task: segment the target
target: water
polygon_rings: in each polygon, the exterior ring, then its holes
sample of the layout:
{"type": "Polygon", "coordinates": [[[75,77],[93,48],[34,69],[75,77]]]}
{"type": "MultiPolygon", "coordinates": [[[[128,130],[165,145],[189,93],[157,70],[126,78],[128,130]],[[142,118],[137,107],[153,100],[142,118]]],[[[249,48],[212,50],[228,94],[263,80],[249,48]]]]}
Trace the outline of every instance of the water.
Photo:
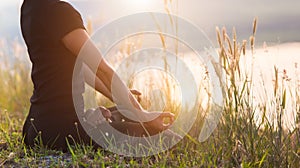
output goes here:
{"type": "MultiPolygon", "coordinates": [[[[266,116],[271,122],[275,121],[278,116],[279,112],[275,105],[275,98],[276,96],[274,92],[275,88],[275,69],[278,69],[278,94],[283,95],[284,90],[286,90],[286,101],[285,108],[282,115],[284,126],[291,129],[295,128],[296,114],[299,113],[299,103],[300,83],[300,71],[299,67],[300,63],[300,43],[267,44],[266,42],[264,45],[255,49],[253,55],[250,50],[246,51],[246,56],[241,56],[240,65],[242,74],[249,74],[253,73],[253,78],[251,79],[253,84],[252,92],[253,100],[253,107],[255,110],[255,118],[258,124],[260,123],[264,111],[262,107],[266,106],[266,116]]],[[[194,74],[201,74],[199,72],[200,68],[193,69],[198,72],[194,74]]],[[[190,63],[192,64],[195,62],[190,59],[190,63]]],[[[243,79],[239,87],[242,87],[243,79]]],[[[194,68],[199,66],[195,65],[194,68]]],[[[274,123],[275,126],[278,123],[274,123]]]]}
{"type": "MultiPolygon", "coordinates": [[[[276,103],[276,96],[274,92],[275,88],[275,69],[278,70],[278,94],[282,95],[278,97],[281,98],[285,89],[286,91],[286,103],[282,116],[285,127],[291,129],[295,127],[296,115],[299,106],[297,97],[300,92],[300,72],[299,68],[300,62],[300,43],[266,44],[265,42],[262,47],[257,47],[254,51],[253,56],[250,50],[247,50],[245,56],[241,56],[240,65],[242,75],[248,75],[253,74],[252,82],[253,84],[252,90],[253,106],[255,113],[255,119],[259,125],[262,118],[263,112],[263,107],[266,106],[266,116],[268,120],[272,122],[276,120],[279,112],[275,105],[276,103]]],[[[149,69],[135,74],[135,80],[133,83],[133,87],[139,89],[145,94],[145,98],[153,99],[152,90],[162,90],[163,94],[158,94],[154,99],[158,102],[164,102],[165,100],[164,95],[166,95],[165,84],[165,78],[169,77],[171,82],[169,94],[171,95],[173,103],[179,101],[183,108],[189,108],[189,103],[193,102],[193,93],[189,93],[189,89],[183,86],[183,85],[192,87],[190,79],[187,74],[191,71],[199,90],[203,101],[201,105],[205,108],[207,100],[207,94],[204,82],[206,78],[205,64],[199,61],[198,56],[193,53],[184,53],[179,56],[182,61],[184,61],[188,68],[188,70],[179,68],[175,66],[182,79],[178,79],[178,75],[170,75],[170,72],[174,72],[171,67],[169,74],[168,72],[164,77],[160,72],[147,72],[149,69]],[[190,99],[181,99],[180,97],[186,93],[190,99]],[[184,81],[181,83],[178,81],[184,81]]],[[[126,71],[120,74],[125,76],[131,74],[130,72],[135,70],[129,68],[141,62],[137,59],[134,61],[129,62],[126,71]]],[[[154,59],[154,54],[147,54],[150,55],[148,62],[154,59]]],[[[159,103],[157,110],[164,110],[159,103]]],[[[242,87],[244,80],[242,80],[239,87],[242,87]]],[[[169,60],[168,65],[173,64],[169,60]]],[[[122,62],[121,58],[118,62],[122,62]]],[[[163,59],[161,59],[161,63],[163,63],[163,59]]],[[[148,57],[142,57],[146,59],[148,57]]]]}

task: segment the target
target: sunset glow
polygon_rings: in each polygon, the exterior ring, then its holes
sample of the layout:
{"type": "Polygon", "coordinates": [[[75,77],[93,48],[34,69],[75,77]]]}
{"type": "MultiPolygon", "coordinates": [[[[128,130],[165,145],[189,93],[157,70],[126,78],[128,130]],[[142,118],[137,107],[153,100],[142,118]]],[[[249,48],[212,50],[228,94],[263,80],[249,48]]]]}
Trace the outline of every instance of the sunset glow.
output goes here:
{"type": "Polygon", "coordinates": [[[137,7],[149,5],[153,2],[150,0],[128,0],[130,1],[125,1],[127,2],[129,6],[134,6],[132,7],[137,6],[139,6],[137,7]]]}
{"type": "Polygon", "coordinates": [[[280,1],[268,0],[243,1],[239,0],[214,1],[200,0],[0,0],[0,167],[173,167],[300,167],[300,4],[299,0],[280,1]]]}

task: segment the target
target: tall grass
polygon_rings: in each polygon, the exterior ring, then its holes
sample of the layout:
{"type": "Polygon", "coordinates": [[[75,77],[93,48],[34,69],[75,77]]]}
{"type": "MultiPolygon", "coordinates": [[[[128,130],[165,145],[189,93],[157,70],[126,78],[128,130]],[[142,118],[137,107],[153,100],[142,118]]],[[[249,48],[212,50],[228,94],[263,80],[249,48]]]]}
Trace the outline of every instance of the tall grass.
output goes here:
{"type": "MultiPolygon", "coordinates": [[[[25,50],[19,48],[21,44],[15,43],[9,44],[2,42],[0,50],[0,94],[0,166],[31,166],[36,167],[40,166],[61,167],[137,167],[300,167],[300,94],[299,79],[291,88],[289,79],[286,74],[281,75],[280,70],[274,66],[273,82],[273,95],[266,100],[257,103],[254,96],[253,79],[258,77],[253,75],[253,66],[246,70],[242,60],[246,57],[255,55],[255,39],[257,22],[255,18],[253,25],[253,30],[249,39],[238,42],[235,29],[229,34],[225,28],[215,30],[217,34],[216,41],[219,45],[219,57],[222,69],[218,69],[219,73],[224,73],[226,78],[224,88],[225,94],[223,115],[217,128],[207,141],[200,143],[195,140],[203,119],[200,109],[198,115],[197,126],[193,128],[187,138],[172,149],[154,156],[141,158],[126,157],[107,152],[101,149],[92,150],[90,146],[80,146],[70,147],[70,152],[66,154],[41,148],[31,149],[25,148],[22,142],[21,131],[22,125],[29,107],[29,100],[32,90],[30,75],[30,63],[22,58],[27,57],[25,50]],[[288,128],[284,125],[283,115],[287,110],[287,101],[292,101],[294,111],[296,111],[294,127],[288,128]],[[288,99],[288,95],[293,95],[292,99],[288,99]],[[7,59],[13,57],[13,61],[7,59]]],[[[172,106],[172,91],[170,91],[170,80],[165,76],[160,76],[166,81],[164,94],[168,99],[167,110],[176,111],[179,106],[172,106]]],[[[128,41],[121,51],[131,55],[132,42],[128,41]]],[[[165,1],[166,11],[172,12],[167,6],[172,1],[165,1]]],[[[147,106],[147,97],[143,97],[144,106],[147,106]]],[[[161,35],[162,43],[166,40],[161,35]]],[[[172,21],[174,26],[176,27],[176,21],[172,21]]],[[[254,61],[247,64],[253,65],[254,61]]],[[[127,81],[130,86],[132,81],[127,81]]],[[[102,103],[106,101],[101,99],[102,103]]]]}
{"type": "Polygon", "coordinates": [[[23,115],[23,112],[28,110],[29,104],[28,100],[32,93],[32,84],[30,76],[30,66],[29,59],[26,53],[25,47],[17,41],[9,42],[2,39],[0,42],[0,49],[1,47],[0,56],[0,91],[1,95],[0,100],[0,110],[4,110],[21,112],[23,115]]]}
{"type": "Polygon", "coordinates": [[[11,42],[1,39],[0,42],[0,97],[0,167],[5,162],[15,158],[16,153],[20,153],[23,149],[22,141],[21,136],[22,125],[25,117],[29,108],[29,99],[32,93],[32,84],[30,76],[30,66],[28,58],[25,49],[19,42],[15,41],[11,42]]]}
{"type": "MultiPolygon", "coordinates": [[[[224,112],[221,123],[216,133],[211,138],[221,143],[220,149],[224,152],[223,155],[227,161],[226,165],[236,166],[241,165],[247,167],[251,166],[258,167],[264,166],[269,167],[298,167],[300,162],[299,153],[299,127],[295,127],[291,129],[284,127],[282,115],[285,111],[286,107],[287,95],[286,93],[289,88],[285,85],[287,78],[283,76],[280,80],[278,70],[275,66],[274,73],[274,96],[267,100],[263,100],[256,105],[253,90],[253,79],[258,77],[253,75],[253,62],[247,62],[252,65],[250,71],[241,68],[241,57],[246,56],[246,43],[245,39],[240,45],[237,41],[237,36],[234,28],[232,32],[232,41],[227,33],[225,28],[222,29],[222,34],[217,27],[217,35],[218,43],[220,47],[219,51],[220,61],[222,65],[222,70],[225,74],[227,80],[224,87],[226,94],[224,112]],[[269,114],[277,116],[271,120],[269,114]],[[257,115],[261,116],[261,120],[257,120],[257,115]]],[[[255,35],[257,23],[257,19],[254,19],[253,26],[253,32],[249,39],[250,41],[250,49],[252,57],[254,53],[255,35]]]]}

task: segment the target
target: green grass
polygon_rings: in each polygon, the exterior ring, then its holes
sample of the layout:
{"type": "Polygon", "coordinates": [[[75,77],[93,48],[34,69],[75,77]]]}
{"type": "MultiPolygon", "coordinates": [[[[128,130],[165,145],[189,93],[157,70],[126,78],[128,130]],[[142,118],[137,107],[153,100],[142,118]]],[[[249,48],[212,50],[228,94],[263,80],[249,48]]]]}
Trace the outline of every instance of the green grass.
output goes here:
{"type": "MultiPolygon", "coordinates": [[[[253,86],[251,73],[249,74],[242,72],[240,65],[239,58],[242,57],[247,46],[245,40],[241,44],[236,41],[236,35],[234,30],[232,41],[228,36],[224,28],[221,33],[217,30],[217,37],[220,47],[220,58],[222,66],[218,71],[225,74],[227,80],[224,89],[226,95],[223,115],[217,128],[210,137],[206,141],[201,143],[197,141],[197,131],[202,115],[199,114],[197,126],[192,129],[190,134],[176,146],[172,150],[163,152],[153,156],[138,158],[120,156],[100,149],[94,150],[89,146],[81,146],[79,145],[70,147],[68,153],[46,149],[42,147],[38,147],[31,149],[26,148],[22,142],[21,132],[23,123],[29,107],[29,100],[32,90],[32,86],[29,75],[30,69],[27,61],[23,61],[22,57],[28,57],[25,55],[16,57],[16,53],[12,52],[3,51],[0,58],[4,60],[10,56],[15,58],[14,64],[3,64],[0,68],[0,145],[0,166],[8,167],[12,166],[17,167],[91,167],[300,167],[300,161],[299,94],[299,87],[294,91],[298,98],[293,100],[297,112],[298,110],[296,127],[292,129],[285,129],[282,118],[282,114],[286,107],[285,105],[287,96],[286,91],[292,89],[285,85],[286,80],[278,76],[278,69],[274,69],[274,97],[270,98],[271,104],[262,101],[258,106],[253,105],[253,97],[252,92],[253,86]],[[276,109],[276,117],[274,121],[270,120],[265,114],[269,108],[276,109]],[[262,120],[258,123],[253,116],[260,109],[262,120]]],[[[249,47],[253,52],[254,46],[255,27],[253,33],[250,39],[249,47]]]]}

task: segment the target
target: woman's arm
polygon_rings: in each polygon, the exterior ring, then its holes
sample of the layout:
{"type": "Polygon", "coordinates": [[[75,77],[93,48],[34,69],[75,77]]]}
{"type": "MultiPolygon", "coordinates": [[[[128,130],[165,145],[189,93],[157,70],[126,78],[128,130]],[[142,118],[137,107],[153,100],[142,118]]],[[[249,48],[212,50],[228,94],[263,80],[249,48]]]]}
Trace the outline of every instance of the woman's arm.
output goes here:
{"type": "Polygon", "coordinates": [[[96,76],[95,75],[89,67],[85,64],[84,63],[83,68],[85,81],[89,86],[93,87],[99,92],[109,99],[109,100],[113,101],[111,92],[107,89],[104,83],[96,76]]]}
{"type": "MultiPolygon", "coordinates": [[[[113,102],[112,94],[111,93],[106,87],[102,81],[96,76],[95,75],[89,67],[85,64],[83,65],[84,77],[85,81],[89,86],[94,87],[95,87],[95,89],[106,97],[111,101],[113,102]]],[[[139,100],[140,102],[139,97],[141,94],[140,92],[134,89],[131,89],[130,92],[134,95],[138,97],[138,102],[139,100]]]]}
{"type": "Polygon", "coordinates": [[[81,58],[84,62],[92,71],[103,83],[110,93],[112,93],[113,100],[116,104],[125,108],[133,112],[138,112],[144,111],[141,106],[130,92],[126,85],[123,82],[115,72],[111,66],[105,61],[95,45],[90,39],[88,33],[83,29],[76,29],[65,36],[62,40],[64,44],[74,55],[78,56],[79,54],[83,55],[81,58]],[[83,45],[85,47],[82,49],[83,45]],[[112,86],[113,88],[115,90],[112,90],[112,86]],[[98,62],[100,59],[100,63],[98,62]]]}
{"type": "Polygon", "coordinates": [[[62,41],[66,47],[75,55],[78,56],[79,54],[84,55],[82,59],[86,64],[98,78],[102,81],[104,85],[111,94],[112,92],[112,99],[117,105],[123,109],[125,109],[126,117],[137,120],[141,122],[145,122],[158,128],[166,129],[163,123],[163,118],[170,118],[172,122],[174,116],[170,113],[151,113],[151,114],[144,110],[132,94],[128,88],[120,78],[109,64],[105,61],[95,45],[90,39],[88,33],[83,29],[76,29],[63,37],[62,41]],[[100,62],[96,61],[100,60],[100,62]]]}

